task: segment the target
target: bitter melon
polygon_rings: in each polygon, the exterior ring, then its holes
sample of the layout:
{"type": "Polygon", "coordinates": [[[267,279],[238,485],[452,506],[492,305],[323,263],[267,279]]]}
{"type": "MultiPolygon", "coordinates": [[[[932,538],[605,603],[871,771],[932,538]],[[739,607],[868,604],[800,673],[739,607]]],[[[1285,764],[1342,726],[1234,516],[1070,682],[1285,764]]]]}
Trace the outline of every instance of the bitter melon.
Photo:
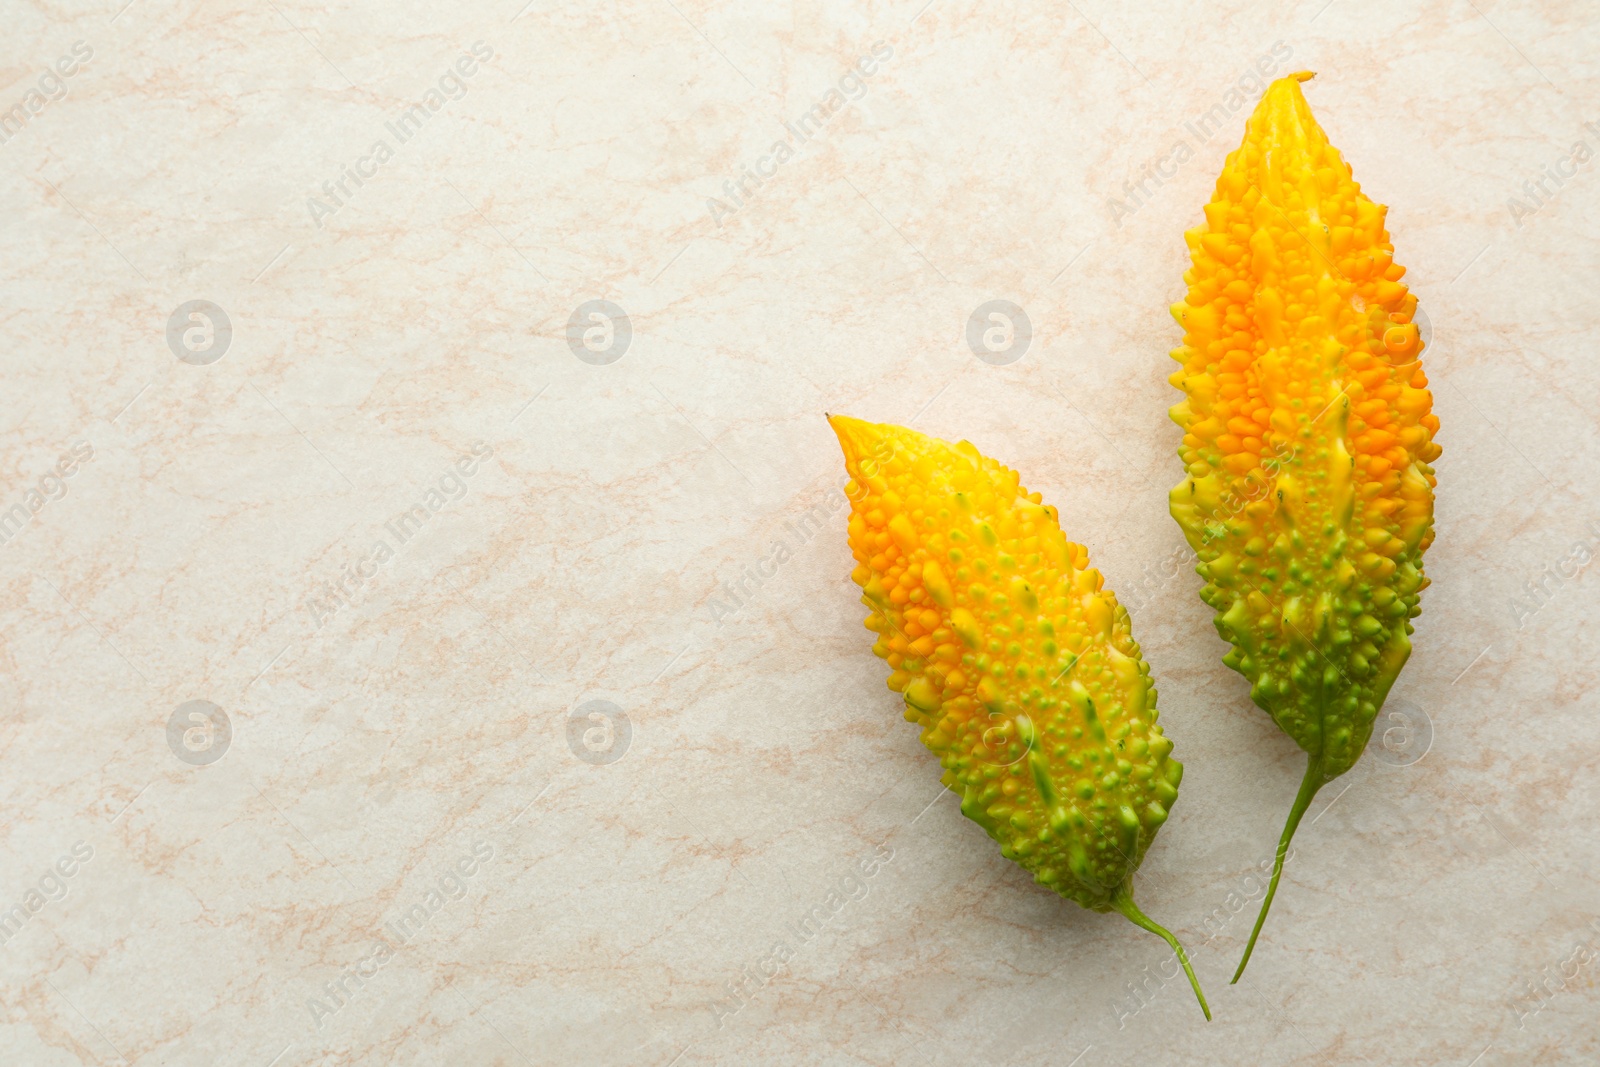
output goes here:
{"type": "Polygon", "coordinates": [[[1176,953],[1209,1020],[1210,1013],[1186,953],[1171,933],[1144,915],[1133,899],[1133,875],[1176,798],[1182,771],[1157,720],[1156,692],[1131,632],[1129,616],[1089,564],[1086,549],[1065,539],[1054,509],[1019,485],[1019,476],[964,441],[955,445],[903,428],[836,416],[829,418],[844,451],[852,506],[847,530],[871,630],[880,635],[872,649],[892,667],[887,686],[904,697],[906,719],[921,727],[921,740],[941,760],[944,784],[961,797],[961,811],[1000,844],[1002,854],[1030,871],[1039,883],[1089,909],[1116,912],[1164,939],[1176,953]]]}
{"type": "Polygon", "coordinates": [[[1270,886],[1234,981],[1242,974],[1278,886],[1287,845],[1318,789],[1352,767],[1366,747],[1376,716],[1406,660],[1424,586],[1423,556],[1432,541],[1437,421],[1420,360],[1423,343],[1385,224],[1386,208],[1367,198],[1313,116],[1300,85],[1313,76],[1303,71],[1272,83],[1249,120],[1241,147],[1229,155],[1201,226],[1185,234],[1192,259],[1186,298],[1171,309],[1185,331],[1171,382],[1188,395],[1169,412],[1185,433],[1179,450],[1187,475],[1170,495],[1170,510],[1194,551],[1219,634],[1234,646],[1223,661],[1249,679],[1251,697],[1308,755],[1308,766],[1280,839],[1270,886]]]}

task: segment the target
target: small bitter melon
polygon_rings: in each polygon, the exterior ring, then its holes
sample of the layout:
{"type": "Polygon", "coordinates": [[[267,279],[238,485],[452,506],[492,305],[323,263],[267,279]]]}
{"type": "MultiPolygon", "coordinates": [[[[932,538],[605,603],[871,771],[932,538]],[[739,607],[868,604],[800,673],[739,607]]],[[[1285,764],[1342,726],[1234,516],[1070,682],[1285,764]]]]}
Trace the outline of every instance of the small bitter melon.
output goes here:
{"type": "Polygon", "coordinates": [[[1175,800],[1183,770],[1157,720],[1156,691],[1131,631],[1129,616],[1089,564],[1086,549],[1065,539],[1054,509],[1019,485],[1019,476],[964,441],[955,445],[903,428],[836,416],[829,418],[845,455],[852,506],[847,530],[869,629],[880,635],[872,648],[892,669],[887,686],[904,696],[905,713],[944,768],[942,782],[961,797],[961,809],[1041,884],[1089,909],[1116,911],[1173,947],[1209,1020],[1210,1013],[1185,951],[1171,933],[1144,915],[1133,899],[1133,875],[1175,800]]]}
{"type": "Polygon", "coordinates": [[[1187,474],[1170,495],[1170,510],[1199,559],[1197,568],[1220,635],[1234,646],[1223,661],[1249,679],[1251,697],[1308,755],[1307,769],[1279,841],[1270,886],[1234,981],[1242,974],[1277,889],[1290,840],[1318,790],[1356,763],[1370,738],[1375,717],[1407,659],[1425,578],[1422,557],[1432,541],[1437,421],[1423,368],[1415,298],[1401,282],[1382,207],[1366,197],[1316,121],[1301,90],[1304,72],[1273,82],[1249,120],[1241,147],[1229,155],[1201,226],[1185,234],[1192,259],[1186,298],[1171,309],[1185,331],[1171,382],[1188,395],[1170,414],[1184,432],[1180,452],[1187,474]]]}

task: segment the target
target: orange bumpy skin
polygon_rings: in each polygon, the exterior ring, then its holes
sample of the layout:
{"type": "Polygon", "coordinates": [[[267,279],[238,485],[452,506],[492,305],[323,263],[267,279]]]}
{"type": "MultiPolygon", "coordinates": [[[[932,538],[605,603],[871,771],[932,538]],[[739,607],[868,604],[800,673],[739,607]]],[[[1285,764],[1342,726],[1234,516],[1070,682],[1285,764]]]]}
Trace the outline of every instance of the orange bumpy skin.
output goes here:
{"type": "Polygon", "coordinates": [[[1170,509],[1196,553],[1217,629],[1234,647],[1224,661],[1251,681],[1251,696],[1310,756],[1324,781],[1348,770],[1364,751],[1376,715],[1410,652],[1411,619],[1420,613],[1424,553],[1432,540],[1436,418],[1419,357],[1423,346],[1384,222],[1386,208],[1366,197],[1314,118],[1301,90],[1304,72],[1273,82],[1249,121],[1242,145],[1228,157],[1202,226],[1185,234],[1192,258],[1187,297],[1172,310],[1185,332],[1171,381],[1188,395],[1170,414],[1185,432],[1180,451],[1188,476],[1171,492],[1170,509]]]}
{"type": "Polygon", "coordinates": [[[1143,914],[1133,900],[1132,877],[1176,797],[1183,771],[1157,721],[1156,693],[1124,610],[1088,563],[1087,550],[1064,539],[1054,509],[1020,486],[1018,475],[964,441],[955,446],[908,429],[831,416],[851,476],[849,542],[857,565],[851,574],[871,612],[864,625],[881,636],[872,649],[893,668],[887,686],[905,697],[905,718],[921,727],[921,739],[943,765],[942,783],[962,797],[961,809],[1043,885],[1087,908],[1118,912],[1173,947],[1208,1020],[1211,1015],[1186,954],[1172,934],[1143,914]]]}
{"type": "Polygon", "coordinates": [[[905,697],[905,717],[922,728],[922,741],[942,760],[944,784],[962,796],[962,811],[1001,844],[1003,854],[1031,871],[1039,882],[1091,909],[1111,910],[1113,892],[1130,878],[1176,796],[1182,766],[1167,756],[1173,747],[1156,721],[1155,692],[1125,611],[1089,564],[1086,549],[1064,539],[1054,510],[1019,485],[1018,475],[963,441],[957,446],[902,428],[837,417],[831,419],[845,453],[852,506],[848,537],[857,566],[852,575],[871,611],[864,625],[881,636],[872,649],[893,668],[887,685],[905,697]]]}

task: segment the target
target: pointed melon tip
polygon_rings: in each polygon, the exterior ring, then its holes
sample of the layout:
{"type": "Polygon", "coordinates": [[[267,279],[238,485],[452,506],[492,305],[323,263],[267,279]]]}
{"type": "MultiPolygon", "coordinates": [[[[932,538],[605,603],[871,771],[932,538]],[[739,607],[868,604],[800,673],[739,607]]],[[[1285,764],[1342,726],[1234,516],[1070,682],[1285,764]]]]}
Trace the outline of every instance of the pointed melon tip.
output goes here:
{"type": "Polygon", "coordinates": [[[866,453],[878,435],[877,428],[871,423],[844,415],[827,414],[827,420],[847,457],[855,457],[866,453]]]}

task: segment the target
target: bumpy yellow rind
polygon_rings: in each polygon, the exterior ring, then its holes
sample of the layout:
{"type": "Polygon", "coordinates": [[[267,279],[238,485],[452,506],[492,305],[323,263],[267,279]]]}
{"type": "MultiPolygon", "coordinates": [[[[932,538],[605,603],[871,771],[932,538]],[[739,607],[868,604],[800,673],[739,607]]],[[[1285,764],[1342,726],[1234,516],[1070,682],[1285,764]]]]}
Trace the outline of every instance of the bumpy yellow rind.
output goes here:
{"type": "Polygon", "coordinates": [[[1365,748],[1376,716],[1410,652],[1411,619],[1420,613],[1424,553],[1432,540],[1436,417],[1419,357],[1424,346],[1384,222],[1386,209],[1366,197],[1313,116],[1301,90],[1304,72],[1273,82],[1249,121],[1242,145],[1229,156],[1201,226],[1185,234],[1192,258],[1187,297],[1172,310],[1185,331],[1171,382],[1188,394],[1169,414],[1185,432],[1179,452],[1188,473],[1169,498],[1171,511],[1195,551],[1218,632],[1234,646],[1224,661],[1250,680],[1252,698],[1317,762],[1324,781],[1349,770],[1365,748]]]}
{"type": "Polygon", "coordinates": [[[1306,772],[1279,841],[1272,879],[1234,980],[1243,974],[1275,894],[1289,842],[1318,789],[1357,762],[1372,733],[1373,723],[1411,650],[1410,636],[1426,582],[1422,560],[1432,538],[1436,418],[1420,359],[1423,342],[1384,221],[1386,209],[1366,197],[1314,118],[1299,86],[1313,75],[1304,71],[1272,83],[1249,120],[1242,145],[1228,157],[1201,226],[1185,234],[1192,259],[1186,298],[1171,310],[1185,331],[1171,382],[1188,395],[1170,414],[1184,431],[1180,452],[1187,476],[1170,494],[1170,509],[1194,551],[1219,634],[1233,646],[1223,661],[1250,680],[1252,698],[1308,755],[1306,772]]]}
{"type": "Polygon", "coordinates": [[[922,740],[945,767],[944,783],[962,796],[962,809],[1042,884],[1094,910],[1110,910],[1112,894],[1135,869],[1175,798],[1182,771],[1156,718],[1155,691],[1126,614],[1089,564],[1086,549],[1065,539],[1053,509],[1019,485],[1018,475],[964,442],[954,446],[911,430],[835,416],[830,420],[841,440],[851,478],[849,538],[871,630],[881,635],[873,648],[893,669],[887,686],[905,696],[905,717],[922,728],[922,740]]]}
{"type": "Polygon", "coordinates": [[[1143,914],[1133,900],[1133,874],[1176,798],[1183,771],[1157,721],[1156,693],[1125,611],[1089,564],[1086,549],[1065,539],[1053,509],[1020,485],[1018,475],[964,441],[955,445],[905,428],[832,416],[849,472],[849,542],[857,564],[852,574],[870,611],[865,626],[880,635],[872,649],[893,669],[887,685],[904,696],[906,719],[921,727],[921,740],[941,760],[944,784],[961,797],[961,810],[1000,844],[1002,854],[1030,871],[1039,883],[1092,910],[1117,912],[1165,940],[1175,950],[1208,1020],[1209,1010],[1184,950],[1171,933],[1143,914]]]}

